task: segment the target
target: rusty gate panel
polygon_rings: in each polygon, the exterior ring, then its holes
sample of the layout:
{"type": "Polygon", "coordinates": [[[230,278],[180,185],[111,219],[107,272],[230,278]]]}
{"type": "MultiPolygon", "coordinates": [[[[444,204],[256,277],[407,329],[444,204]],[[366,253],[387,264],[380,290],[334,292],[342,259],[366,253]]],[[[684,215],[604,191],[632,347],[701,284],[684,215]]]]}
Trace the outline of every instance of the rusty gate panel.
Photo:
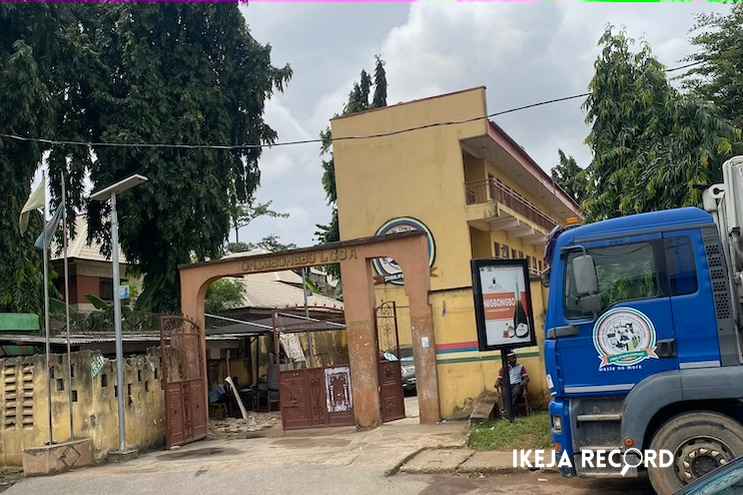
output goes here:
{"type": "Polygon", "coordinates": [[[206,437],[208,425],[207,411],[205,404],[206,379],[203,367],[203,352],[201,335],[197,326],[189,320],[178,316],[163,316],[161,320],[161,364],[162,374],[161,385],[165,392],[166,430],[166,447],[186,444],[206,437]]]}
{"type": "Polygon", "coordinates": [[[397,316],[397,307],[394,301],[381,303],[375,310],[375,322],[377,333],[377,343],[379,351],[378,373],[381,415],[383,423],[405,418],[404,392],[402,386],[402,372],[400,359],[399,338],[397,316]],[[388,360],[385,354],[392,353],[396,360],[388,360]]]}
{"type": "Polygon", "coordinates": [[[281,371],[279,379],[282,425],[285,430],[331,426],[352,426],[354,422],[351,392],[350,367],[314,368],[295,370],[281,371]]]}
{"type": "Polygon", "coordinates": [[[293,371],[284,371],[280,372],[279,380],[280,394],[280,406],[282,425],[284,430],[310,427],[311,423],[308,404],[308,395],[306,389],[306,380],[302,370],[295,370],[293,371]]]}
{"type": "Polygon", "coordinates": [[[379,370],[380,404],[382,415],[382,421],[385,422],[405,418],[404,397],[402,386],[401,364],[400,361],[379,361],[379,370]]]}

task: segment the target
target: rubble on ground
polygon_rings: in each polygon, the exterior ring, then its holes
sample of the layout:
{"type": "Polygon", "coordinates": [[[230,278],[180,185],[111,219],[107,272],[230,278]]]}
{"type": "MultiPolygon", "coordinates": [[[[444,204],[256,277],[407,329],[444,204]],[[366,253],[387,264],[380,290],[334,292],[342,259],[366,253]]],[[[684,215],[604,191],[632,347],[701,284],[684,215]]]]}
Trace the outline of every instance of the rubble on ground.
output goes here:
{"type": "Polygon", "coordinates": [[[229,417],[218,420],[211,420],[209,424],[209,437],[217,439],[250,438],[257,432],[269,429],[279,424],[281,420],[279,412],[262,413],[260,412],[249,412],[247,422],[242,418],[235,418],[229,417]]]}

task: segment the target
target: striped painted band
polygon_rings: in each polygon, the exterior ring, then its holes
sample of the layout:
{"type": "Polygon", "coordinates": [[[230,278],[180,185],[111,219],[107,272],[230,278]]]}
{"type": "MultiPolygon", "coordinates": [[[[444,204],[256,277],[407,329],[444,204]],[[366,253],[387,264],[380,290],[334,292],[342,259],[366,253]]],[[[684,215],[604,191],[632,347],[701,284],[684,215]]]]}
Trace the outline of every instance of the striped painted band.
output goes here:
{"type": "MultiPolygon", "coordinates": [[[[455,364],[477,362],[500,360],[501,358],[499,352],[495,351],[493,354],[487,353],[489,354],[478,353],[470,356],[456,357],[451,358],[437,359],[436,363],[439,365],[446,364],[455,364]]],[[[517,356],[520,358],[538,357],[541,355],[538,351],[520,352],[516,351],[517,356]]]]}
{"type": "Polygon", "coordinates": [[[565,387],[565,393],[588,393],[607,392],[624,391],[632,389],[634,386],[634,384],[615,384],[617,385],[594,386],[585,386],[565,387]]]}

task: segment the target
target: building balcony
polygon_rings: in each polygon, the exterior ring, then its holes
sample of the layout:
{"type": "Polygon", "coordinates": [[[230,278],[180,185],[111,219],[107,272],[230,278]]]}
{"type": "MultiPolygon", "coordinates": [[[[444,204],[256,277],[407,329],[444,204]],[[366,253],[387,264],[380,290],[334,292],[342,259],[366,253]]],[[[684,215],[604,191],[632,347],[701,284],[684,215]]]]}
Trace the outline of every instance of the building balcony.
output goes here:
{"type": "Polygon", "coordinates": [[[547,234],[558,224],[555,220],[546,215],[517,193],[495,179],[470,182],[465,184],[466,191],[467,219],[472,226],[481,230],[499,231],[507,231],[511,237],[521,238],[529,244],[542,244],[546,242],[547,234]]]}

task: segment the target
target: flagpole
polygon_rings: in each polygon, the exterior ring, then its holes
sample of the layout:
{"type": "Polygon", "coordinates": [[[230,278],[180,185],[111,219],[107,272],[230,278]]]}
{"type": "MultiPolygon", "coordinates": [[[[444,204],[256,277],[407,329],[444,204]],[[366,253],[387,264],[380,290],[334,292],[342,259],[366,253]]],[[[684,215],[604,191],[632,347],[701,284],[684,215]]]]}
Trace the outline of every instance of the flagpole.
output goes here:
{"type": "Polygon", "coordinates": [[[48,245],[46,237],[46,225],[49,207],[46,189],[47,183],[47,174],[45,170],[43,175],[44,197],[44,208],[42,234],[43,238],[43,276],[44,302],[45,342],[47,381],[48,418],[49,432],[49,446],[53,445],[52,395],[52,388],[50,358],[50,328],[49,305],[48,280],[48,245]]]}
{"type": "Polygon", "coordinates": [[[61,183],[62,201],[61,205],[62,211],[63,235],[63,255],[65,287],[65,304],[67,361],[68,404],[69,414],[70,436],[70,440],[74,440],[73,405],[73,397],[71,353],[70,330],[69,282],[68,255],[68,234],[67,219],[66,196],[66,183],[64,171],[61,172],[61,183]]]}

